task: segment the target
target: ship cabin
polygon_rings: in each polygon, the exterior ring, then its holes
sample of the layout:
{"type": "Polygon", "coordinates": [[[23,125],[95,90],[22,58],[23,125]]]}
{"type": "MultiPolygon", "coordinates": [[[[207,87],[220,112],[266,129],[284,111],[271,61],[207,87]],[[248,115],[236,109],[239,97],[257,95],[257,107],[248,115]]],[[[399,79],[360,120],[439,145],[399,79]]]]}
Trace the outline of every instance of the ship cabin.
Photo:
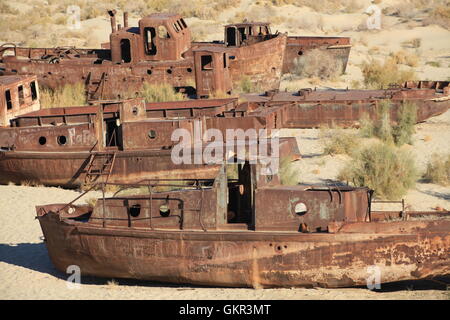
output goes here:
{"type": "MultiPolygon", "coordinates": [[[[371,190],[364,188],[355,188],[347,186],[323,187],[283,186],[276,171],[267,170],[267,164],[251,163],[246,159],[233,159],[234,163],[210,165],[217,171],[214,179],[155,179],[126,184],[116,184],[116,193],[103,195],[94,205],[54,205],[38,207],[38,216],[43,215],[50,211],[55,213],[70,223],[85,223],[107,228],[130,228],[145,231],[199,231],[203,233],[209,231],[274,232],[311,233],[332,233],[345,223],[370,221],[370,206],[371,190]]],[[[111,183],[101,183],[96,186],[102,190],[111,183]]],[[[89,197],[89,190],[81,196],[89,197]]]]}
{"type": "Polygon", "coordinates": [[[0,103],[0,127],[4,127],[9,125],[11,119],[24,114],[41,109],[40,108],[39,97],[39,91],[37,77],[33,75],[25,76],[9,75],[0,77],[0,94],[1,98],[0,103]]]}
{"type": "Polygon", "coordinates": [[[271,33],[270,24],[266,22],[246,22],[248,23],[230,24],[225,26],[225,33],[224,37],[225,41],[225,45],[228,47],[238,47],[245,46],[264,41],[274,38],[277,35],[271,33]]]}
{"type": "Polygon", "coordinates": [[[124,12],[124,26],[116,25],[115,11],[109,11],[111,19],[112,32],[110,36],[110,45],[112,62],[116,64],[127,63],[135,63],[145,61],[176,61],[184,59],[182,55],[190,49],[191,45],[191,33],[185,21],[180,15],[168,13],[154,13],[139,20],[138,27],[128,27],[128,15],[124,12]]]}

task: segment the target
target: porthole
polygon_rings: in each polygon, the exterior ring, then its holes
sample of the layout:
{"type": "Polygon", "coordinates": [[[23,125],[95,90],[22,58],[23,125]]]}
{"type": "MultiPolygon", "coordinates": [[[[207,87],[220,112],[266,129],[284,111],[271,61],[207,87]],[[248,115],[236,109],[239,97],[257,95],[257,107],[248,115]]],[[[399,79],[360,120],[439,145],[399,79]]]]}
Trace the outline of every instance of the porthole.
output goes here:
{"type": "Polygon", "coordinates": [[[130,216],[135,217],[139,216],[140,214],[141,209],[141,205],[137,204],[134,204],[136,205],[132,205],[129,209],[129,212],[130,216]]]}
{"type": "Polygon", "coordinates": [[[151,139],[155,139],[156,137],[156,131],[154,130],[149,130],[148,135],[149,138],[151,139]]]}
{"type": "Polygon", "coordinates": [[[165,71],[169,74],[172,74],[172,69],[168,69],[165,71]]]}
{"type": "Polygon", "coordinates": [[[296,204],[294,210],[297,215],[302,215],[306,214],[308,209],[307,208],[306,204],[302,202],[300,202],[296,204]]]}
{"type": "Polygon", "coordinates": [[[190,73],[192,72],[192,68],[187,68],[187,72],[190,73]]]}
{"type": "Polygon", "coordinates": [[[299,57],[300,56],[303,55],[303,51],[301,50],[299,51],[298,52],[299,57]]]}
{"type": "Polygon", "coordinates": [[[160,213],[161,216],[164,217],[168,217],[170,214],[170,210],[168,206],[164,204],[162,205],[161,205],[159,209],[160,213]]]}
{"type": "Polygon", "coordinates": [[[43,136],[41,136],[38,141],[40,145],[45,145],[47,141],[47,139],[43,136]]]}
{"type": "Polygon", "coordinates": [[[133,115],[137,116],[138,114],[138,108],[137,107],[133,107],[132,111],[133,115]]]}
{"type": "Polygon", "coordinates": [[[66,136],[58,136],[57,139],[57,143],[62,146],[62,145],[66,145],[67,141],[67,140],[66,136]]]}
{"type": "Polygon", "coordinates": [[[152,70],[150,69],[148,69],[147,72],[148,75],[151,75],[152,74],[152,70]]]}

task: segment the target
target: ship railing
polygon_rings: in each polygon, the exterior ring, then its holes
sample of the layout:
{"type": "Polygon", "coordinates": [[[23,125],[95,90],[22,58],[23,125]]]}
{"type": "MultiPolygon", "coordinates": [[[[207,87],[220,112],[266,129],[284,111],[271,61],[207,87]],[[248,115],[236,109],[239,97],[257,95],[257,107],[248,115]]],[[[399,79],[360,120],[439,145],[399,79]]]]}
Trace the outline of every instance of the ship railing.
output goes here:
{"type": "MultiPolygon", "coordinates": [[[[106,211],[107,186],[118,186],[119,190],[114,193],[112,197],[116,197],[118,193],[127,189],[136,188],[147,187],[149,192],[148,197],[149,203],[148,207],[149,211],[150,228],[152,229],[152,201],[155,193],[153,189],[157,187],[166,187],[179,189],[190,188],[203,191],[204,187],[211,187],[216,179],[180,179],[182,178],[172,179],[167,178],[165,179],[157,178],[159,179],[144,179],[136,182],[130,183],[99,182],[92,185],[86,190],[81,193],[80,195],[64,206],[57,210],[57,214],[69,207],[70,207],[77,201],[92,191],[96,191],[101,189],[102,195],[101,199],[102,203],[102,214],[103,212],[102,223],[104,228],[106,225],[106,219],[105,215],[106,211]]],[[[180,227],[181,229],[184,218],[184,211],[200,211],[202,210],[184,209],[180,217],[180,227]]],[[[236,182],[236,179],[230,179],[229,182],[236,182]]]]}

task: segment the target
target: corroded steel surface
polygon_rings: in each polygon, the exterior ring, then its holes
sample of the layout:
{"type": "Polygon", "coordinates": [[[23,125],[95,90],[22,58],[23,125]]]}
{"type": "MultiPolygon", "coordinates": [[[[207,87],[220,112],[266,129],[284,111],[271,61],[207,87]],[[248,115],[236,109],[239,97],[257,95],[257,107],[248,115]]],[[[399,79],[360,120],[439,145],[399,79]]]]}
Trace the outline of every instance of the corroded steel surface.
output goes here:
{"type": "Polygon", "coordinates": [[[368,214],[369,196],[370,191],[364,188],[329,188],[280,187],[265,180],[262,185],[257,178],[257,168],[243,166],[236,180],[227,180],[222,167],[214,180],[205,180],[182,190],[153,192],[163,181],[143,181],[127,187],[149,186],[149,192],[126,197],[119,192],[112,197],[98,200],[94,207],[59,204],[40,206],[36,208],[51,260],[58,270],[65,271],[68,266],[75,263],[80,266],[82,275],[129,278],[176,283],[237,287],[282,287],[305,286],[342,287],[367,284],[368,267],[378,266],[382,282],[419,279],[450,273],[450,220],[448,219],[373,222],[368,214]],[[254,197],[248,197],[255,190],[254,197]],[[234,188],[243,192],[233,192],[234,188]]]}
{"type": "Polygon", "coordinates": [[[350,48],[349,38],[309,37],[288,37],[287,34],[272,33],[267,23],[247,23],[225,26],[225,41],[220,41],[200,43],[192,42],[190,30],[181,16],[174,14],[152,14],[139,20],[138,27],[129,27],[127,17],[124,16],[124,27],[118,29],[114,10],[110,11],[112,30],[109,43],[101,46],[105,49],[80,49],[72,47],[42,48],[23,48],[8,44],[0,47],[1,62],[7,74],[37,74],[42,85],[53,88],[69,83],[85,83],[88,99],[122,98],[132,95],[142,89],[143,83],[168,83],[178,89],[189,94],[196,88],[199,96],[208,96],[215,93],[229,93],[240,86],[242,80],[249,81],[260,90],[269,90],[278,88],[282,74],[290,68],[295,57],[291,52],[301,50],[306,52],[317,47],[331,51],[336,59],[342,61],[344,71],[347,62],[350,48]],[[291,50],[285,49],[289,42],[291,50]]]}
{"type": "Polygon", "coordinates": [[[408,88],[401,87],[383,90],[352,90],[330,89],[324,90],[302,89],[297,92],[268,92],[263,95],[249,94],[244,96],[248,102],[247,109],[253,111],[254,115],[272,113],[272,117],[277,128],[309,128],[335,124],[341,126],[358,126],[363,115],[367,114],[372,120],[379,119],[381,107],[380,103],[386,100],[391,101],[390,118],[393,123],[397,121],[400,106],[406,102],[414,104],[417,110],[417,122],[421,122],[429,118],[446,112],[450,106],[450,88],[448,82],[436,82],[430,82],[430,87],[426,87],[422,82],[408,82],[408,88]]]}
{"type": "Polygon", "coordinates": [[[10,120],[18,116],[40,109],[39,96],[39,89],[36,76],[29,75],[27,76],[0,76],[0,127],[7,126],[9,125],[10,120]]]}

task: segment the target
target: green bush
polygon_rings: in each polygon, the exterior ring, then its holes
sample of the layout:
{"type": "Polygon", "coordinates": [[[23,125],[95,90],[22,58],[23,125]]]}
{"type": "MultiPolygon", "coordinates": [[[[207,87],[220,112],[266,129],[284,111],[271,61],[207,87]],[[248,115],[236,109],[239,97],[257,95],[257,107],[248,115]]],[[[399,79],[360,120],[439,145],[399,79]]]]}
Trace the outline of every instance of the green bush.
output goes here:
{"type": "Polygon", "coordinates": [[[404,102],[400,107],[398,113],[398,118],[397,125],[393,129],[393,137],[396,145],[400,146],[404,144],[412,144],[412,137],[415,132],[414,126],[417,121],[417,107],[415,103],[409,102],[404,102]]]}
{"type": "Polygon", "coordinates": [[[440,156],[436,154],[433,154],[432,158],[428,164],[426,171],[423,178],[429,182],[438,184],[446,186],[450,185],[450,154],[446,156],[440,156]]]}
{"type": "Polygon", "coordinates": [[[415,75],[414,71],[408,71],[400,70],[396,62],[393,58],[389,58],[382,63],[374,59],[371,60],[362,64],[362,71],[364,79],[364,84],[367,88],[376,89],[386,88],[391,84],[398,84],[415,79],[415,75]]]}
{"type": "Polygon", "coordinates": [[[355,155],[353,160],[341,171],[338,178],[343,181],[347,181],[358,187],[362,186],[366,186],[374,190],[377,197],[391,200],[400,198],[405,195],[408,190],[414,186],[418,176],[414,161],[410,154],[391,145],[381,143],[363,149],[355,155]]]}

